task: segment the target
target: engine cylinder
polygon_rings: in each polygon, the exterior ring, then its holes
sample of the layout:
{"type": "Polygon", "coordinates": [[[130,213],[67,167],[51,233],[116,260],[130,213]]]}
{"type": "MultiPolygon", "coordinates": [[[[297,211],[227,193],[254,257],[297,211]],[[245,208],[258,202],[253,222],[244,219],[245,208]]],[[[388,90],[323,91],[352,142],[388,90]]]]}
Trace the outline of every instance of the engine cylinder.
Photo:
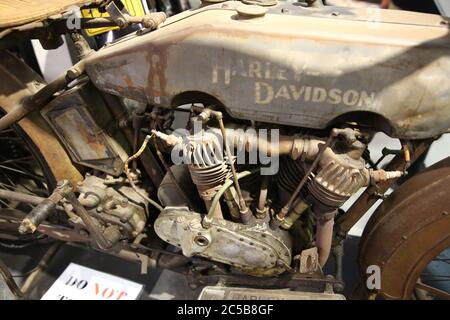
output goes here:
{"type": "MultiPolygon", "coordinates": [[[[200,197],[204,200],[208,210],[212,200],[220,187],[231,175],[231,169],[229,164],[223,154],[223,149],[218,137],[212,133],[202,131],[189,136],[186,136],[181,144],[183,155],[188,163],[188,168],[192,179],[198,190],[200,197]]],[[[222,217],[220,206],[216,206],[215,217],[222,217]]]]}
{"type": "MultiPolygon", "coordinates": [[[[320,159],[318,167],[308,179],[296,202],[300,204],[300,210],[294,209],[284,222],[284,227],[289,229],[306,207],[301,203],[305,202],[310,205],[312,210],[316,217],[317,221],[315,240],[319,255],[319,263],[323,268],[328,258],[331,247],[335,212],[349,197],[362,187],[368,184],[369,178],[369,171],[365,166],[365,161],[360,157],[366,145],[357,142],[353,147],[343,148],[339,146],[325,149],[320,159]]],[[[311,164],[301,159],[294,160],[290,158],[286,158],[277,177],[280,201],[286,202],[304,176],[311,164]]]]}
{"type": "MultiPolygon", "coordinates": [[[[347,153],[337,153],[328,147],[322,156],[318,167],[308,180],[305,187],[302,191],[300,197],[311,205],[314,213],[318,215],[322,215],[333,211],[339,207],[352,195],[362,187],[368,184],[369,178],[369,172],[365,167],[365,163],[363,159],[359,157],[356,160],[352,155],[352,150],[347,153]]],[[[294,160],[285,157],[283,165],[280,166],[280,171],[277,177],[277,183],[279,190],[280,201],[284,204],[293,192],[311,164],[300,159],[294,160]]]]}

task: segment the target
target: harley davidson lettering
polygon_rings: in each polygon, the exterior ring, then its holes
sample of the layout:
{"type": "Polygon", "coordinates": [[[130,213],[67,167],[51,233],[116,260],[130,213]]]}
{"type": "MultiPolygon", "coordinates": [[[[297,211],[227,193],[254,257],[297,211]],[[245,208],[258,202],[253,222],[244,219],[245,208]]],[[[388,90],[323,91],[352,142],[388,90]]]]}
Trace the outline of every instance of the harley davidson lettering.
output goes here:
{"type": "MultiPolygon", "coordinates": [[[[253,60],[245,63],[242,59],[238,59],[234,67],[228,66],[221,66],[217,65],[213,67],[212,82],[215,83],[219,83],[223,79],[224,83],[227,85],[231,83],[231,78],[236,76],[241,77],[259,79],[288,81],[289,79],[287,69],[274,65],[269,62],[262,62],[253,60]]],[[[295,81],[299,81],[303,72],[299,71],[294,76],[295,81]]]]}
{"type": "Polygon", "coordinates": [[[265,82],[255,82],[255,103],[260,104],[267,104],[272,103],[274,99],[281,99],[298,101],[301,100],[307,102],[335,104],[333,105],[343,104],[350,106],[356,106],[360,107],[373,105],[375,101],[375,93],[369,93],[365,91],[359,92],[355,90],[344,90],[333,88],[328,90],[321,87],[301,86],[289,84],[284,84],[277,88],[265,82]]]}
{"type": "Polygon", "coordinates": [[[269,104],[279,99],[317,103],[325,103],[333,105],[343,104],[349,106],[367,107],[374,105],[376,97],[375,92],[360,91],[352,89],[327,88],[316,86],[300,85],[301,80],[312,74],[304,70],[294,71],[274,65],[269,62],[252,61],[246,62],[239,58],[233,67],[229,66],[214,66],[212,74],[212,82],[215,83],[231,84],[233,78],[238,77],[255,79],[254,86],[254,102],[257,104],[269,104]]]}

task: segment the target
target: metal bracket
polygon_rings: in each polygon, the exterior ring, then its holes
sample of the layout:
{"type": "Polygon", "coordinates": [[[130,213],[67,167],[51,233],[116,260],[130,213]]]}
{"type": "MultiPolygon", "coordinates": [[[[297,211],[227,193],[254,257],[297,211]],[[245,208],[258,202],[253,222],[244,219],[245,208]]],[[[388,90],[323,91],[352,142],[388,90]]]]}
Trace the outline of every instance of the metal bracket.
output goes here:
{"type": "Polygon", "coordinates": [[[112,20],[121,28],[126,26],[129,24],[128,20],[129,14],[127,10],[124,6],[120,9],[116,4],[115,1],[111,1],[106,7],[106,10],[109,14],[112,20]]]}
{"type": "Polygon", "coordinates": [[[121,28],[125,27],[132,24],[142,24],[142,26],[148,30],[154,30],[162,23],[166,20],[166,14],[163,12],[153,12],[143,16],[137,17],[130,15],[125,7],[119,8],[116,4],[114,0],[106,6],[106,10],[109,14],[111,20],[115,23],[121,28]]]}
{"type": "Polygon", "coordinates": [[[298,260],[299,262],[298,272],[302,274],[314,272],[319,268],[318,257],[319,259],[317,247],[313,247],[302,251],[301,254],[294,257],[294,260],[298,260]]]}

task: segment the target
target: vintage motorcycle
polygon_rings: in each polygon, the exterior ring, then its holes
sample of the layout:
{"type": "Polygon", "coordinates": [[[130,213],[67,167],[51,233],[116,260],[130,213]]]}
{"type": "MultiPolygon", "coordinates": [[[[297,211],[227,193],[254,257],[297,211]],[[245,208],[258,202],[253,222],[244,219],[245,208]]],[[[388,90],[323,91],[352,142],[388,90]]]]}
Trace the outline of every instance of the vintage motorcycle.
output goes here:
{"type": "MultiPolygon", "coordinates": [[[[193,286],[219,286],[235,290],[234,299],[251,292],[262,297],[300,295],[307,298],[340,299],[344,284],[342,274],[343,244],[349,230],[379,199],[383,200],[365,228],[359,250],[361,285],[354,296],[360,298],[408,299],[423,291],[440,298],[449,298],[449,293],[428,284],[421,276],[428,264],[450,245],[450,157],[413,176],[407,172],[436,139],[450,130],[450,46],[449,21],[438,15],[375,9],[326,6],[319,0],[302,2],[259,0],[203,2],[202,6],[170,17],[155,11],[141,17],[130,16],[116,1],[46,1],[46,14],[32,12],[0,15],[0,105],[3,115],[0,119],[0,236],[3,242],[38,242],[49,238],[78,243],[153,267],[170,269],[185,275],[193,286]],[[46,49],[59,46],[61,34],[70,34],[80,61],[48,85],[9,48],[23,39],[38,38],[46,49]],[[137,31],[93,51],[83,35],[84,28],[140,26],[137,31]],[[394,155],[384,168],[371,161],[367,145],[377,131],[401,140],[400,150],[383,149],[383,156],[394,155]],[[75,18],[66,9],[69,5],[102,7],[109,17],[75,18]],[[380,287],[365,284],[374,267],[380,271],[380,287]],[[334,256],[335,273],[327,276],[322,270],[330,255],[334,256]],[[362,188],[355,202],[345,211],[339,208],[362,188]],[[280,287],[291,290],[271,294],[280,287]],[[387,196],[385,192],[395,185],[395,191],[387,196]]],[[[22,295],[2,263],[0,270],[16,294],[22,295]]]]}

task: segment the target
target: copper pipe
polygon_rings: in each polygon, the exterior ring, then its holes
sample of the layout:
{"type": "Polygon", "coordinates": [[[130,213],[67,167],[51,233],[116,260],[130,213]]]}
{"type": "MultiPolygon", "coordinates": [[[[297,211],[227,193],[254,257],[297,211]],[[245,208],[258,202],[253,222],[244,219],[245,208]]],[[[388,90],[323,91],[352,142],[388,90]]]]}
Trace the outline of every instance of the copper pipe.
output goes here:
{"type": "MultiPolygon", "coordinates": [[[[275,156],[288,155],[295,160],[302,155],[304,156],[306,160],[313,160],[319,152],[319,145],[324,143],[326,140],[317,139],[301,138],[294,136],[279,136],[279,141],[269,141],[265,138],[242,134],[245,130],[236,130],[232,128],[225,128],[224,131],[228,141],[231,141],[233,146],[243,146],[247,152],[257,150],[269,156],[275,156]]],[[[180,143],[180,138],[172,134],[169,135],[153,130],[152,133],[165,142],[168,146],[172,147],[179,143],[180,143]]],[[[207,131],[222,135],[222,130],[217,128],[208,127],[207,131]]]]}
{"type": "MultiPolygon", "coordinates": [[[[303,154],[307,160],[313,160],[319,151],[319,145],[325,142],[324,140],[313,138],[312,139],[306,138],[302,138],[295,136],[288,136],[280,135],[278,141],[270,141],[262,137],[243,134],[243,131],[245,134],[245,129],[241,130],[236,130],[232,128],[225,128],[226,135],[234,146],[244,146],[245,150],[249,152],[256,150],[269,156],[276,156],[287,155],[291,156],[294,160],[303,154]]],[[[217,133],[219,129],[210,127],[207,129],[217,133]]]]}
{"type": "Polygon", "coordinates": [[[232,217],[234,221],[235,221],[239,220],[240,216],[239,207],[238,203],[236,200],[236,191],[235,189],[232,185],[228,190],[224,192],[224,198],[226,202],[229,209],[230,214],[232,217]]]}

